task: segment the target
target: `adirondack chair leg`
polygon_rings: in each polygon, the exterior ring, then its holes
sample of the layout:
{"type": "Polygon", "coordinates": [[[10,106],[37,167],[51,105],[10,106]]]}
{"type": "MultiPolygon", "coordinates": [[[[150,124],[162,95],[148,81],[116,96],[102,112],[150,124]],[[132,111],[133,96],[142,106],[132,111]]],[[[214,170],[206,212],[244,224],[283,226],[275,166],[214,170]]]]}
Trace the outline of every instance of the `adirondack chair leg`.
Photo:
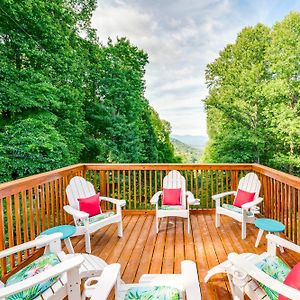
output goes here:
{"type": "Polygon", "coordinates": [[[118,223],[118,235],[119,237],[123,237],[123,232],[122,221],[121,221],[119,222],[118,223]]]}
{"type": "Polygon", "coordinates": [[[159,227],[159,220],[156,216],[156,232],[158,235],[159,227]]]}
{"type": "Polygon", "coordinates": [[[87,232],[85,234],[85,244],[86,252],[90,254],[91,252],[91,247],[90,234],[91,233],[87,232]]]}
{"type": "Polygon", "coordinates": [[[229,274],[228,273],[228,277],[227,275],[229,281],[232,293],[232,299],[235,300],[244,300],[244,293],[243,288],[233,283],[233,276],[229,274]]]}
{"type": "Polygon", "coordinates": [[[220,214],[216,213],[216,226],[217,228],[220,227],[220,214]]]}
{"type": "Polygon", "coordinates": [[[260,245],[259,244],[264,232],[264,230],[260,229],[259,228],[259,232],[256,240],[255,246],[256,248],[260,245]]]}
{"type": "Polygon", "coordinates": [[[242,222],[242,239],[245,239],[246,237],[246,222],[244,219],[242,222]]]}

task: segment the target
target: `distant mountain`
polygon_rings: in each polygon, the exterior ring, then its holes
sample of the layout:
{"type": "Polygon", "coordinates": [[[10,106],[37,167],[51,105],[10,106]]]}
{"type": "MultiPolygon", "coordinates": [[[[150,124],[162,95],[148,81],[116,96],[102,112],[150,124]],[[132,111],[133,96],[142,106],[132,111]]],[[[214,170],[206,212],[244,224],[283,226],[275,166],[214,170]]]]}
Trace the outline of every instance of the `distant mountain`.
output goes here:
{"type": "Polygon", "coordinates": [[[192,146],[192,147],[203,151],[203,150],[206,145],[208,141],[208,137],[206,136],[200,136],[182,135],[172,135],[171,138],[178,140],[185,144],[192,146]]]}
{"type": "Polygon", "coordinates": [[[171,141],[174,147],[175,153],[175,155],[180,157],[182,159],[182,163],[195,163],[200,162],[200,158],[202,153],[202,151],[196,148],[186,144],[176,139],[172,138],[171,137],[171,141]]]}

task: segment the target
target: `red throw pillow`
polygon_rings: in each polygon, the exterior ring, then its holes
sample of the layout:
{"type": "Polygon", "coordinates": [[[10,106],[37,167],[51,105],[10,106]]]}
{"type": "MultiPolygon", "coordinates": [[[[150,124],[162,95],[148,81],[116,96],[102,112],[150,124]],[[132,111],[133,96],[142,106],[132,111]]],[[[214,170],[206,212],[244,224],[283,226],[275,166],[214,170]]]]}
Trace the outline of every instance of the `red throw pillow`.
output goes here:
{"type": "Polygon", "coordinates": [[[80,198],[78,199],[79,203],[79,210],[85,212],[89,214],[89,217],[102,213],[100,206],[100,203],[99,198],[100,194],[98,192],[98,194],[85,198],[80,198]]]}
{"type": "MultiPolygon", "coordinates": [[[[285,284],[296,289],[300,291],[300,263],[297,263],[288,274],[284,281],[284,285],[285,284]]],[[[290,299],[284,296],[280,295],[279,296],[278,300],[290,300],[290,299]]]]}
{"type": "Polygon", "coordinates": [[[169,189],[163,188],[163,205],[181,205],[181,188],[173,189],[169,189]]]}
{"type": "Polygon", "coordinates": [[[239,189],[238,188],[237,194],[234,201],[233,205],[241,208],[243,204],[253,201],[255,194],[256,193],[252,193],[239,189]]]}

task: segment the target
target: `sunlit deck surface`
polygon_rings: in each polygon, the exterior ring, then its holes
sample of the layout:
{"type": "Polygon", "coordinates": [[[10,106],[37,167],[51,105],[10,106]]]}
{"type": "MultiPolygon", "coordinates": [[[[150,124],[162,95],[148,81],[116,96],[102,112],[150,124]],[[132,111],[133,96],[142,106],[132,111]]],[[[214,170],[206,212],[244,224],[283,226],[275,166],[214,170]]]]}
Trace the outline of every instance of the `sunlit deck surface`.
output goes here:
{"type": "MultiPolygon", "coordinates": [[[[117,225],[111,225],[96,232],[92,238],[92,254],[99,256],[108,263],[117,262],[121,264],[122,279],[127,283],[137,282],[140,276],[145,273],[180,273],[180,262],[185,259],[196,261],[203,300],[216,299],[231,299],[229,284],[225,275],[213,277],[208,284],[204,284],[204,278],[208,269],[227,259],[227,253],[234,252],[241,253],[245,252],[260,253],[264,252],[266,248],[266,240],[264,236],[258,249],[254,247],[258,230],[251,224],[247,225],[248,232],[246,240],[241,240],[241,227],[239,223],[225,216],[221,218],[222,225],[219,229],[214,226],[214,213],[204,213],[191,215],[191,223],[192,229],[190,234],[187,233],[187,223],[180,218],[171,217],[162,219],[159,235],[155,235],[155,215],[127,215],[123,216],[124,235],[121,239],[117,237],[117,225]]],[[[300,260],[300,256],[286,250],[281,256],[289,265],[293,266],[300,260]]],[[[72,238],[73,244],[76,252],[84,252],[84,238],[72,238]]]]}

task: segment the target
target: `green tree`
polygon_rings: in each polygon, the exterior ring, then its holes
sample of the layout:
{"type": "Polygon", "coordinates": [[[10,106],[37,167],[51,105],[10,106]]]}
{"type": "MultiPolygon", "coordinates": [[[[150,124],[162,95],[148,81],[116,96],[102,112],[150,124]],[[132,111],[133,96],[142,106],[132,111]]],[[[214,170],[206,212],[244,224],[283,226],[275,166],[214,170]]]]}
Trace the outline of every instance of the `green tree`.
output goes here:
{"type": "Polygon", "coordinates": [[[204,156],[205,160],[223,162],[249,162],[251,161],[260,162],[265,153],[264,128],[264,120],[261,116],[265,101],[261,91],[262,86],[268,75],[267,75],[264,57],[270,42],[269,28],[259,23],[257,26],[244,28],[238,36],[235,44],[229,45],[220,53],[220,57],[211,64],[207,66],[206,75],[207,83],[209,87],[209,96],[206,98],[205,103],[208,116],[208,130],[210,137],[210,141],[204,156]]]}
{"type": "Polygon", "coordinates": [[[268,120],[267,135],[273,137],[272,151],[270,157],[269,164],[275,167],[291,173],[295,173],[299,174],[300,168],[300,101],[299,103],[300,90],[300,13],[291,13],[281,22],[275,24],[271,34],[272,42],[266,54],[266,60],[268,63],[270,76],[271,80],[266,83],[263,90],[264,94],[267,99],[267,104],[265,108],[264,117],[268,120]]]}
{"type": "Polygon", "coordinates": [[[82,112],[82,105],[84,97],[84,64],[79,46],[81,40],[79,32],[89,20],[94,1],[42,1],[11,1],[7,0],[1,3],[0,17],[2,21],[0,25],[0,65],[0,81],[1,144],[3,150],[2,163],[6,164],[4,177],[8,178],[28,175],[38,171],[45,171],[55,167],[77,162],[82,148],[81,138],[84,127],[84,116],[82,112]],[[30,156],[44,158],[44,163],[34,167],[29,160],[20,160],[19,153],[27,153],[24,157],[30,156]],[[24,133],[26,137],[26,143],[30,143],[29,136],[32,136],[32,145],[24,145],[16,141],[15,132],[24,133]],[[65,149],[62,154],[57,156],[57,162],[52,164],[52,151],[59,148],[65,149]],[[51,141],[52,147],[44,147],[46,141],[51,141]],[[11,141],[8,145],[5,141],[11,141]]]}
{"type": "Polygon", "coordinates": [[[148,57],[146,53],[135,46],[131,45],[127,39],[121,38],[115,44],[110,40],[107,46],[98,48],[96,43],[96,50],[90,52],[90,59],[92,62],[88,80],[90,84],[91,96],[86,104],[86,119],[88,123],[88,130],[85,145],[85,149],[82,153],[82,160],[87,161],[132,162],[147,162],[170,161],[174,160],[174,153],[169,140],[165,139],[162,141],[161,133],[169,136],[170,130],[165,129],[165,123],[159,119],[158,115],[153,110],[144,96],[145,88],[144,76],[145,72],[145,67],[148,62],[148,57]]]}
{"type": "Polygon", "coordinates": [[[300,74],[299,70],[300,52],[300,13],[291,13],[282,21],[275,24],[271,30],[261,24],[243,29],[233,45],[229,45],[220,53],[220,57],[214,62],[207,66],[206,75],[209,91],[209,95],[205,101],[208,118],[208,130],[210,138],[209,144],[205,151],[204,159],[208,161],[221,162],[258,162],[296,174],[300,172],[300,152],[299,82],[300,74]]]}

